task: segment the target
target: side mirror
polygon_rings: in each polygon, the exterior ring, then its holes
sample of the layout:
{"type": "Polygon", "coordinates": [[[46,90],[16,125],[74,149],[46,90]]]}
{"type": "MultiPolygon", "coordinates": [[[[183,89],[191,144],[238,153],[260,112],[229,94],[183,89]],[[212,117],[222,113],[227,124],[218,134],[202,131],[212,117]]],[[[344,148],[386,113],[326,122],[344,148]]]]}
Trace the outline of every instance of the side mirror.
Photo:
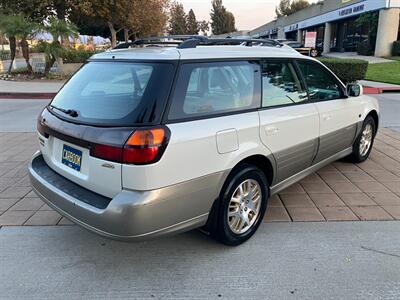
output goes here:
{"type": "Polygon", "coordinates": [[[363,86],[359,84],[356,83],[352,83],[347,85],[347,95],[350,97],[357,97],[362,95],[363,93],[363,86]]]}

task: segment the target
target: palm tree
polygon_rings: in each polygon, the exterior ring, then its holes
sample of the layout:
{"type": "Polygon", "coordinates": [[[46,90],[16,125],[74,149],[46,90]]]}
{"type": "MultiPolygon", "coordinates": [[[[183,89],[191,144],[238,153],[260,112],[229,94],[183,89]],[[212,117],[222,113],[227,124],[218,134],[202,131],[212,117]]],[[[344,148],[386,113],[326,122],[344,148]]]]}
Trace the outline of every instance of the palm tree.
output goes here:
{"type": "Polygon", "coordinates": [[[7,73],[11,73],[12,67],[13,62],[15,58],[17,45],[17,39],[21,40],[22,53],[27,65],[28,72],[31,73],[32,71],[32,67],[29,60],[29,46],[27,40],[29,36],[35,33],[38,29],[39,25],[28,21],[28,20],[21,15],[4,15],[0,17],[0,29],[8,39],[10,44],[10,52],[11,60],[9,68],[7,73]]]}
{"type": "Polygon", "coordinates": [[[61,40],[71,37],[77,38],[79,36],[77,27],[73,24],[59,19],[55,17],[50,17],[47,23],[43,28],[43,30],[51,34],[53,38],[53,41],[47,45],[45,50],[46,54],[46,63],[44,73],[47,75],[50,71],[56,60],[63,57],[65,51],[61,44],[61,40]]]}

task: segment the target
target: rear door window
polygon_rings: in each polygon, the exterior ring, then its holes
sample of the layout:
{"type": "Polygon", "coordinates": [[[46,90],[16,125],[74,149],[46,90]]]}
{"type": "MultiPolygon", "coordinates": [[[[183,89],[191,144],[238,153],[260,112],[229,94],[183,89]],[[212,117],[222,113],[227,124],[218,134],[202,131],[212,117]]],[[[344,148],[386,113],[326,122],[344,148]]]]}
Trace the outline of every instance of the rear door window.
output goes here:
{"type": "Polygon", "coordinates": [[[57,114],[64,118],[68,118],[72,121],[95,125],[128,126],[143,124],[151,124],[160,120],[163,108],[169,92],[174,68],[173,64],[159,63],[91,62],[90,62],[81,69],[61,90],[51,103],[53,113],[57,114]],[[78,113],[73,117],[62,112],[62,110],[73,110],[78,113]]]}
{"type": "Polygon", "coordinates": [[[260,103],[260,67],[258,63],[245,61],[243,62],[227,62],[182,64],[168,118],[171,120],[208,116],[245,110],[259,107],[260,103]]]}

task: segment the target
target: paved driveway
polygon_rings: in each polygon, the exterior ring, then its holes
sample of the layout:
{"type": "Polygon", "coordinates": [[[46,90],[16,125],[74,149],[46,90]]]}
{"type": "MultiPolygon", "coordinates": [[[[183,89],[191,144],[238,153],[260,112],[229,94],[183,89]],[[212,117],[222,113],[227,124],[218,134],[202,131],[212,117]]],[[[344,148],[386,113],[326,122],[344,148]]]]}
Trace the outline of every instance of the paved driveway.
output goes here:
{"type": "Polygon", "coordinates": [[[379,101],[381,111],[382,119],[381,119],[383,127],[387,127],[400,132],[400,94],[384,93],[386,94],[374,95],[379,101]]]}
{"type": "Polygon", "coordinates": [[[196,231],[162,239],[139,243],[121,243],[98,237],[74,226],[24,227],[4,227],[0,229],[0,299],[7,299],[400,299],[400,238],[400,222],[337,222],[331,223],[290,223],[262,225],[256,235],[244,245],[232,248],[218,244],[196,231]]]}
{"type": "Polygon", "coordinates": [[[218,244],[196,231],[162,239],[133,244],[121,243],[102,238],[75,226],[45,205],[30,189],[26,168],[27,162],[38,146],[33,132],[36,115],[47,102],[36,100],[29,105],[23,104],[16,110],[10,102],[0,101],[0,131],[30,131],[25,133],[17,132],[0,132],[0,299],[90,299],[95,298],[112,299],[119,298],[158,299],[162,298],[235,299],[400,299],[400,243],[399,238],[400,220],[400,134],[384,128],[380,132],[370,159],[363,164],[355,165],[341,161],[324,168],[271,199],[265,220],[255,237],[240,247],[230,248],[218,244]],[[392,220],[389,222],[359,222],[359,220],[392,220]],[[336,220],[349,222],[330,222],[336,220]]]}
{"type": "Polygon", "coordinates": [[[12,100],[7,99],[1,100],[0,98],[0,132],[33,132],[36,128],[36,121],[38,116],[40,112],[49,102],[49,100],[32,100],[28,99],[12,100]]]}
{"type": "MultiPolygon", "coordinates": [[[[370,159],[363,164],[355,165],[343,161],[335,163],[321,170],[270,199],[265,222],[308,221],[380,220],[400,219],[400,134],[387,129],[381,129],[370,159]]],[[[30,189],[27,174],[26,165],[33,152],[38,148],[33,132],[36,127],[36,117],[42,108],[47,104],[49,100],[0,100],[0,225],[44,225],[69,224],[69,222],[45,205],[30,189]]],[[[382,125],[396,129],[399,124],[400,106],[399,95],[393,94],[378,95],[382,110],[382,125]]]]}
{"type": "MultiPolygon", "coordinates": [[[[336,162],[322,169],[270,199],[265,221],[270,222],[305,221],[341,221],[364,220],[387,220],[400,219],[400,134],[388,129],[382,129],[379,133],[370,159],[361,164],[356,165],[343,161],[336,162]]],[[[37,148],[37,141],[34,133],[0,133],[0,225],[62,225],[70,223],[43,203],[31,190],[27,173],[27,164],[32,154],[37,148]]]]}

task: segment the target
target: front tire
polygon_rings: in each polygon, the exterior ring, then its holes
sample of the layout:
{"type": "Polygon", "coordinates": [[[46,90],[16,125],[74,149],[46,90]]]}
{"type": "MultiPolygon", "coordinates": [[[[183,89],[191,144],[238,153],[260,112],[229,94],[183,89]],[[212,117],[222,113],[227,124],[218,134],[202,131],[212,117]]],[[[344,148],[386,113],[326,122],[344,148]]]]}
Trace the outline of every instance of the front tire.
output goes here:
{"type": "Polygon", "coordinates": [[[312,49],[310,53],[310,56],[314,58],[318,57],[319,56],[318,51],[317,49],[312,49]]]}
{"type": "Polygon", "coordinates": [[[239,245],[246,241],[255,233],[263,219],[267,205],[268,193],[268,184],[263,172],[253,165],[243,164],[234,171],[228,178],[221,192],[219,200],[218,211],[214,220],[215,224],[213,224],[214,231],[212,235],[216,240],[227,245],[234,246],[239,245]]]}
{"type": "Polygon", "coordinates": [[[350,156],[351,161],[354,163],[360,163],[365,161],[369,156],[371,152],[373,145],[374,140],[376,133],[376,125],[374,120],[371,116],[367,116],[363,123],[363,125],[360,133],[353,145],[353,152],[350,156]]]}

